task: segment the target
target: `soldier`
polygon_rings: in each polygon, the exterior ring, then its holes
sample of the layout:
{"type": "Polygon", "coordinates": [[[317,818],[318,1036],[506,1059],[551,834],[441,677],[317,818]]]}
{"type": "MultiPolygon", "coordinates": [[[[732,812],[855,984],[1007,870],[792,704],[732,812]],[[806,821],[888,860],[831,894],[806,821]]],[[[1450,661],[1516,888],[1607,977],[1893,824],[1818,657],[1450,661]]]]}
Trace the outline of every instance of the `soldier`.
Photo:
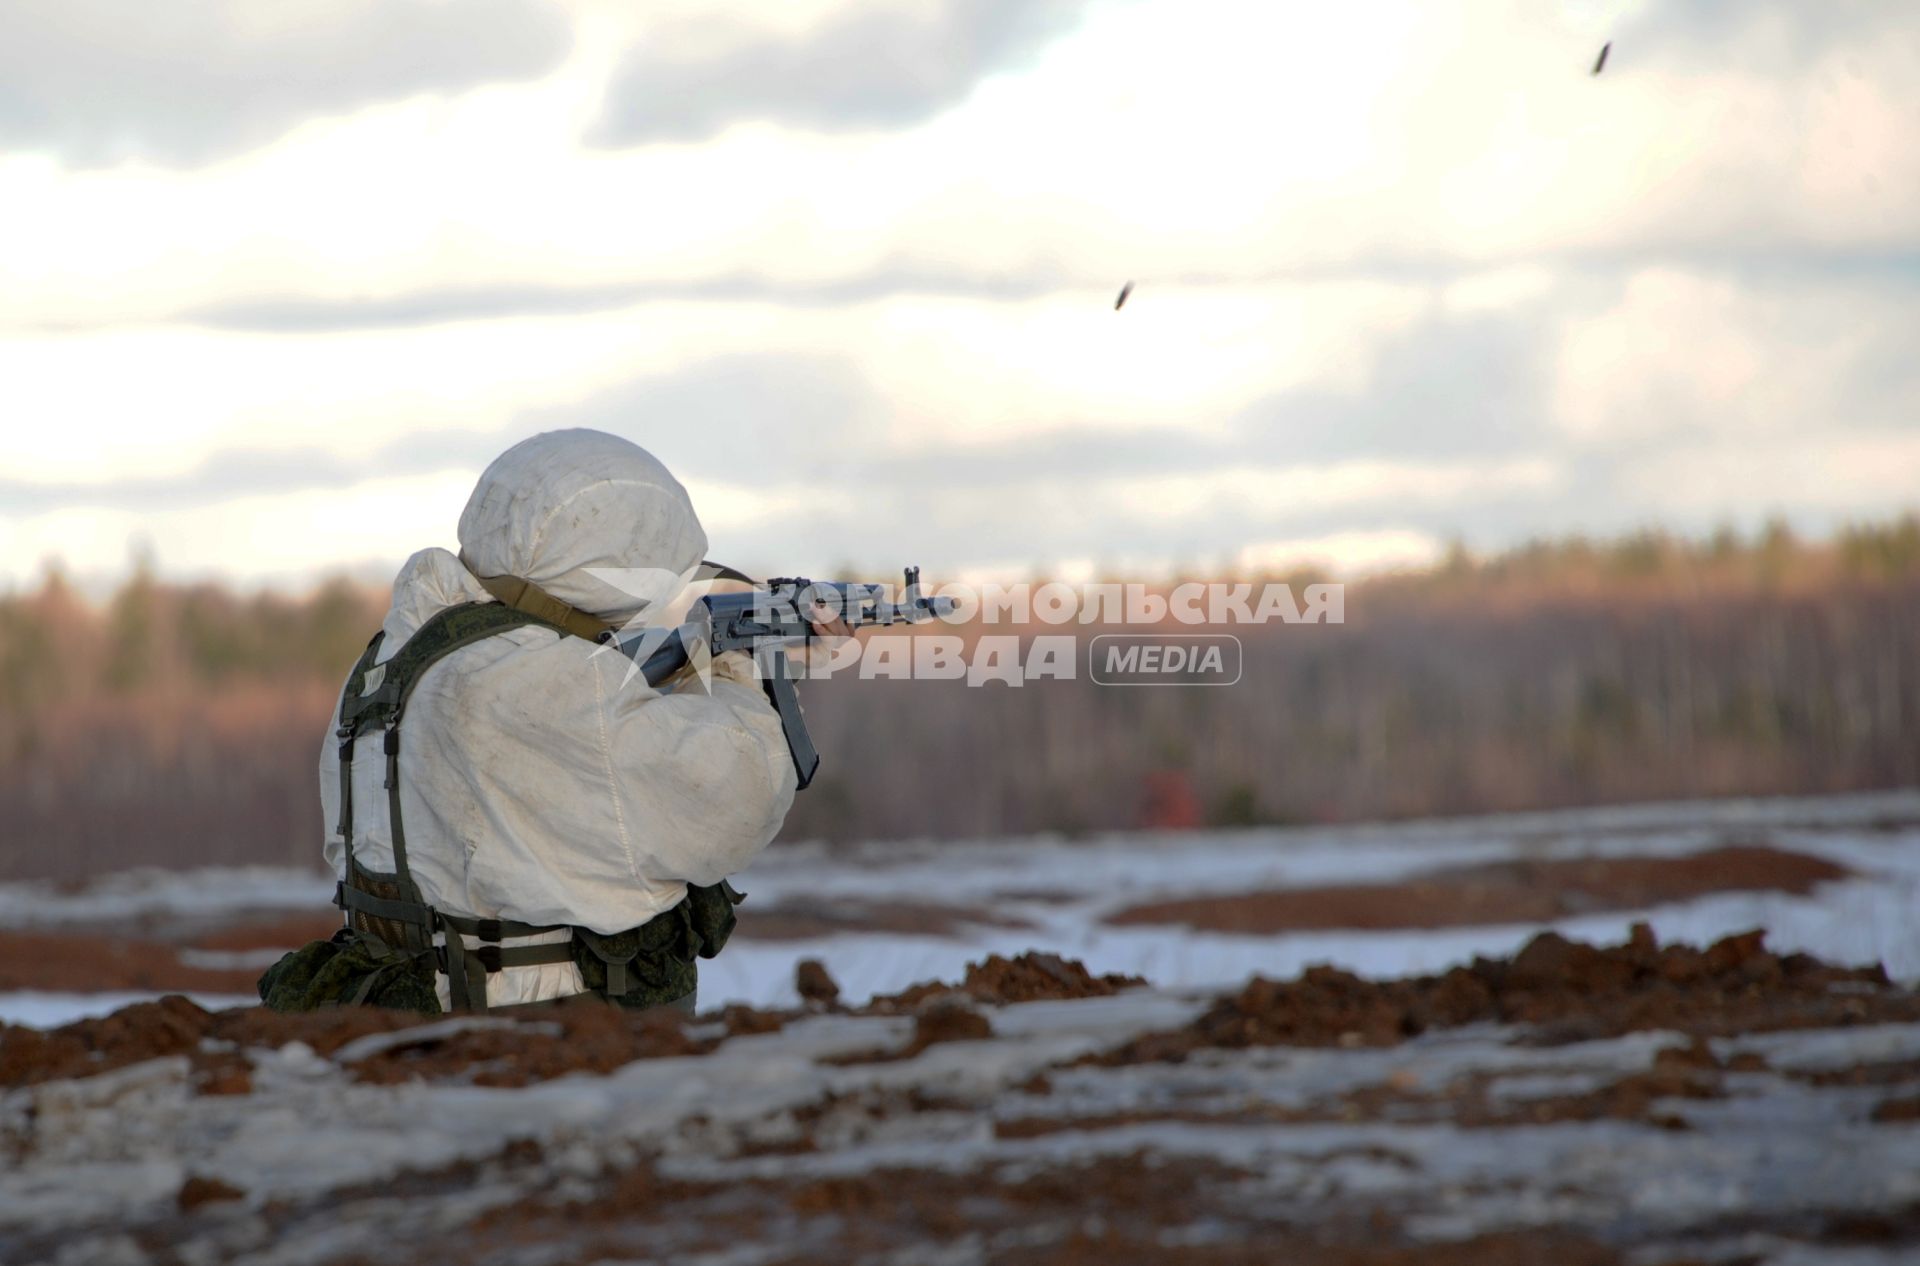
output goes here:
{"type": "Polygon", "coordinates": [[[283,1011],[358,1002],[423,1010],[472,1010],[591,993],[626,1006],[694,1007],[697,958],[717,953],[732,928],[737,895],[727,882],[769,843],[791,805],[797,780],[780,725],[745,654],[727,653],[654,689],[596,638],[638,616],[670,608],[701,567],[708,542],[685,489],[648,452],[621,438],[583,429],[541,434],[507,449],[482,475],[459,521],[460,555],[436,548],[415,553],[400,570],[384,625],[350,675],[319,762],[328,862],[347,924],[334,938],[291,953],[261,979],[264,1002],[283,1011]]]}

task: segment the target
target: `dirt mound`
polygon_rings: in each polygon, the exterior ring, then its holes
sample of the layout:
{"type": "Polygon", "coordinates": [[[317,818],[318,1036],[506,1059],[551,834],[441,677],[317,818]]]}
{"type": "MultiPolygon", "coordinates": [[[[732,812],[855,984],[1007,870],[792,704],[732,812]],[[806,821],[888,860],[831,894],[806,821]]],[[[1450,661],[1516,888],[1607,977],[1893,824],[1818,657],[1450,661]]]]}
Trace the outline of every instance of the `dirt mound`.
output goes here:
{"type": "MultiPolygon", "coordinates": [[[[1488,1022],[1528,1025],[1532,1043],[1569,1042],[1652,1028],[1701,1035],[1920,1019],[1920,995],[1892,986],[1881,969],[1837,969],[1804,955],[1767,952],[1759,931],[1727,938],[1702,951],[1685,945],[1659,946],[1643,924],[1626,944],[1605,949],[1543,933],[1510,960],[1479,959],[1441,975],[1375,982],[1332,967],[1315,967],[1293,981],[1254,980],[1182,1028],[1143,1036],[1096,1060],[1107,1063],[1179,1060],[1198,1048],[1285,1045],[1391,1046],[1430,1028],[1488,1022]]],[[[706,1054],[729,1036],[775,1031],[798,1013],[729,1007],[695,1038],[679,1012],[628,1012],[590,999],[495,1010],[479,1025],[359,1006],[288,1015],[253,1007],[212,1013],[177,995],[48,1031],[0,1025],[0,1087],[88,1076],[159,1056],[186,1055],[201,1094],[248,1093],[252,1067],[242,1051],[300,1042],[331,1058],[356,1039],[431,1026],[417,1036],[359,1048],[350,1062],[356,1080],[384,1084],[419,1079],[511,1087],[576,1072],[605,1073],[637,1059],[706,1054]]],[[[904,1050],[860,1055],[853,1059],[905,1058],[937,1042],[989,1038],[992,1024],[974,1005],[1105,996],[1144,983],[1135,977],[1093,974],[1077,961],[1033,952],[971,964],[960,985],[923,984],[860,1009],[865,1014],[914,1014],[917,1029],[904,1050]]]]}
{"type": "Polygon", "coordinates": [[[95,1075],[148,1059],[184,1054],[193,1058],[196,1069],[231,1077],[234,1061],[231,1053],[209,1052],[202,1043],[239,1047],[274,1047],[301,1040],[323,1055],[360,1036],[430,1022],[431,1017],[364,1007],[340,1008],[300,1015],[282,1015],[258,1007],[211,1013],[177,994],[149,1002],[134,1004],[104,1017],[81,1020],[50,1031],[0,1024],[0,1087],[95,1075]]]}
{"type": "Polygon", "coordinates": [[[829,1007],[837,1003],[841,990],[823,963],[816,959],[804,959],[796,965],[795,981],[796,989],[803,1001],[829,1007]]]}
{"type": "Polygon", "coordinates": [[[995,953],[980,963],[969,964],[964,980],[959,986],[927,981],[894,995],[876,996],[865,1011],[884,1014],[912,1011],[931,998],[958,992],[980,1002],[996,1004],[1108,996],[1122,989],[1145,985],[1143,978],[1113,973],[1095,977],[1081,962],[1050,953],[1030,951],[1009,960],[995,953]]]}
{"type": "Polygon", "coordinates": [[[513,1087],[577,1072],[603,1074],[640,1059],[706,1053],[717,1043],[713,1040],[696,1041],[684,1032],[684,1015],[670,1010],[633,1012],[586,999],[523,1012],[527,1023],[460,1030],[421,1041],[398,1044],[352,1064],[355,1080],[383,1085],[413,1080],[459,1080],[482,1086],[513,1087]]]}
{"type": "Polygon", "coordinates": [[[906,1044],[896,1048],[861,1051],[825,1057],[819,1062],[840,1066],[911,1059],[937,1043],[991,1039],[994,1033],[991,1021],[970,1003],[962,993],[943,993],[928,1000],[916,1014],[914,1032],[906,1044]]]}
{"type": "Polygon", "coordinates": [[[1399,883],[1342,885],[1257,892],[1143,904],[1109,915],[1110,925],[1181,924],[1202,930],[1264,935],[1290,931],[1400,929],[1543,923],[1590,912],[1642,909],[1728,891],[1776,891],[1803,895],[1819,883],[1849,878],[1850,870],[1824,859],[1757,845],[1734,845],[1680,857],[1626,857],[1507,862],[1444,870],[1399,883]]]}
{"type": "Polygon", "coordinates": [[[172,995],[49,1031],[0,1024],[0,1087],[96,1075],[145,1060],[173,1055],[188,1055],[200,1093],[245,1093],[251,1089],[251,1066],[241,1051],[303,1042],[322,1056],[333,1056],[349,1043],[372,1035],[433,1027],[417,1041],[400,1040],[351,1064],[356,1080],[386,1084],[414,1079],[457,1080],[492,1086],[515,1086],[575,1072],[603,1073],[638,1059],[705,1053],[730,1035],[779,1029],[787,1016],[736,1006],[719,1017],[726,1031],[697,1041],[685,1033],[685,1016],[673,1011],[632,1012],[590,1000],[498,1009],[488,1014],[497,1023],[464,1027],[445,1023],[449,1018],[367,1007],[344,1007],[288,1015],[255,1007],[210,1013],[183,997],[172,995]]]}
{"type": "Polygon", "coordinates": [[[243,1191],[222,1181],[198,1175],[191,1175],[184,1181],[176,1197],[177,1207],[185,1213],[208,1203],[240,1199],[246,1195],[243,1191]]]}
{"type": "Polygon", "coordinates": [[[1891,986],[1882,968],[1837,969],[1801,953],[1778,957],[1764,948],[1762,931],[1724,938],[1705,951],[1678,944],[1661,948],[1646,924],[1637,924],[1628,943],[1603,949],[1544,932],[1509,960],[1483,959],[1439,975],[1373,983],[1332,966],[1313,967],[1291,982],[1257,978],[1183,1028],[1143,1036],[1096,1060],[1105,1063],[1179,1060],[1198,1048],[1290,1045],[1391,1046],[1431,1028],[1488,1022],[1533,1025],[1533,1040],[1547,1043],[1585,1040],[1652,1028],[1702,1035],[1920,1019],[1920,994],[1891,986]]]}

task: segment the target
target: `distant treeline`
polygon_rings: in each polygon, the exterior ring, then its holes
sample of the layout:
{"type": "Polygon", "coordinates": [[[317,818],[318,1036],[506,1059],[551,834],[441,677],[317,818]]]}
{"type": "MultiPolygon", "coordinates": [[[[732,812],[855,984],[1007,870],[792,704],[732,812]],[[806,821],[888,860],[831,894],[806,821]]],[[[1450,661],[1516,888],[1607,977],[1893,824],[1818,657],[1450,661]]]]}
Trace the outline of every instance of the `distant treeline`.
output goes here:
{"type": "MultiPolygon", "coordinates": [[[[801,688],[825,765],[790,817],[788,837],[850,839],[1339,820],[1564,806],[1649,798],[1825,792],[1920,783],[1920,519],[1910,517],[1806,544],[1779,526],[1747,539],[1727,531],[1700,542],[1647,532],[1620,541],[1545,541],[1480,561],[1457,549],[1433,569],[1349,584],[1343,625],[1233,626],[1246,647],[1241,683],[1223,688],[1111,689],[1080,679],[1008,685],[839,679],[801,688]]],[[[314,766],[340,678],[381,618],[387,595],[341,581],[299,599],[164,583],[140,570],[104,606],[85,603],[56,572],[31,591],[0,598],[0,878],[83,876],[139,864],[304,863],[317,858],[320,825],[314,766]]],[[[1010,631],[1097,634],[1098,625],[1010,631]]]]}

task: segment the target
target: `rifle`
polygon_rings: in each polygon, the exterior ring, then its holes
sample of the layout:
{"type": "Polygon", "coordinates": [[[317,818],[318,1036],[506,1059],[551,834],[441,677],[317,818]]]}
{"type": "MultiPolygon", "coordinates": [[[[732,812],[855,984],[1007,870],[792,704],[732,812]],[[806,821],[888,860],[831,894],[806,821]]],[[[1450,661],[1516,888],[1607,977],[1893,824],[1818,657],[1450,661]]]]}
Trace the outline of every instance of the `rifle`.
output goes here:
{"type": "Polygon", "coordinates": [[[650,686],[657,686],[687,666],[695,648],[704,642],[713,656],[736,650],[750,653],[758,666],[762,687],[779,716],[801,789],[809,786],[820,760],[808,734],[784,649],[815,638],[814,621],[842,617],[850,629],[901,623],[920,623],[950,614],[955,609],[952,598],[924,596],[920,591],[919,567],[907,567],[901,603],[889,600],[887,586],[857,582],[815,581],[794,577],[770,579],[745,592],[706,595],[695,602],[684,622],[675,628],[652,627],[608,634],[609,643],[634,661],[650,686]]]}

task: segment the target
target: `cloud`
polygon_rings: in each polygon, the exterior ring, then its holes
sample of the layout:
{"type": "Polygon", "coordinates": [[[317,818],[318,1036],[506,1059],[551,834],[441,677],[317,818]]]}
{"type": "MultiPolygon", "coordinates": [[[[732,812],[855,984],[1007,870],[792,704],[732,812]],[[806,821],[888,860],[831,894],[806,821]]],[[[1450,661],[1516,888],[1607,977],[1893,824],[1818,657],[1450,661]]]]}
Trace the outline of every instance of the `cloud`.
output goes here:
{"type": "Polygon", "coordinates": [[[878,395],[841,362],[830,358],[769,354],[716,357],[674,370],[648,375],[596,395],[586,404],[532,410],[507,428],[454,428],[408,432],[358,452],[309,446],[280,448],[228,447],[213,450],[185,473],[89,481],[0,479],[0,516],[25,517],[81,506],[132,512],[168,512],[259,496],[346,490],[370,480],[400,479],[458,471],[475,474],[510,445],[535,432],[586,425],[624,436],[658,453],[676,472],[739,483],[762,477],[783,491],[804,480],[829,485],[853,452],[866,451],[883,407],[878,395]]]}
{"type": "Polygon", "coordinates": [[[468,320],[579,315],[625,309],[649,303],[775,303],[796,307],[833,307],[902,296],[964,298],[1011,302],[1041,297],[1072,284],[1061,273],[1040,271],[1018,276],[884,262],[876,267],[825,278],[784,278],[764,272],[740,271],[702,277],[577,284],[536,282],[437,286],[378,296],[271,295],[222,301],[185,309],[166,317],[169,322],[222,330],[294,334],[373,329],[415,328],[468,320]]]}
{"type": "Polygon", "coordinates": [[[455,93],[487,82],[535,77],[557,67],[572,43],[566,15],[543,0],[347,0],[168,0],[164,3],[126,3],[122,0],[16,0],[6,5],[0,45],[0,148],[52,152],[68,165],[93,168],[136,158],[171,167],[194,167],[262,145],[304,120],[425,93],[455,93]]]}
{"type": "Polygon", "coordinates": [[[792,128],[824,132],[906,128],[964,100],[983,77],[1019,65],[1078,22],[1087,0],[935,0],[918,6],[864,4],[800,36],[768,32],[709,51],[668,28],[647,39],[618,68],[591,139],[607,147],[705,140],[742,121],[768,121],[792,128]]]}
{"type": "MultiPolygon", "coordinates": [[[[1009,305],[1080,294],[1093,310],[1111,304],[1112,276],[1048,263],[1010,270],[956,261],[932,264],[897,258],[870,263],[858,261],[832,275],[790,276],[754,267],[694,276],[587,282],[533,280],[432,285],[380,294],[262,293],[197,303],[157,312],[130,310],[108,318],[26,316],[0,326],[34,334],[66,334],[161,324],[232,332],[294,335],[426,328],[463,322],[592,315],[667,303],[764,304],[796,309],[834,309],[899,299],[960,300],[1009,305]]],[[[1850,276],[1865,284],[1898,284],[1920,278],[1920,252],[1800,249],[1765,254],[1686,244],[1631,249],[1528,252],[1490,260],[1462,255],[1375,253],[1316,263],[1229,271],[1192,269],[1155,278],[1146,286],[1149,295],[1178,291],[1245,291],[1252,287],[1286,288],[1324,283],[1435,286],[1470,284],[1510,269],[1576,277],[1617,278],[1658,266],[1757,280],[1850,276]]]]}
{"type": "Polygon", "coordinates": [[[0,514],[23,517],[76,507],[86,507],[135,512],[163,512],[216,504],[240,497],[283,494],[344,487],[380,474],[415,474],[442,467],[442,462],[412,451],[424,440],[426,453],[447,442],[443,436],[431,435],[404,440],[370,458],[354,460],[323,449],[307,447],[278,450],[237,448],[215,451],[183,475],[135,476],[96,482],[0,480],[0,514]]]}
{"type": "Polygon", "coordinates": [[[1836,48],[1881,39],[1900,18],[1884,0],[1823,0],[1819,3],[1764,4],[1749,0],[1669,0],[1648,6],[1622,23],[1618,36],[1622,50],[1644,50],[1649,61],[1682,63],[1692,65],[1730,64],[1746,70],[1793,71],[1812,65],[1836,48]]]}

